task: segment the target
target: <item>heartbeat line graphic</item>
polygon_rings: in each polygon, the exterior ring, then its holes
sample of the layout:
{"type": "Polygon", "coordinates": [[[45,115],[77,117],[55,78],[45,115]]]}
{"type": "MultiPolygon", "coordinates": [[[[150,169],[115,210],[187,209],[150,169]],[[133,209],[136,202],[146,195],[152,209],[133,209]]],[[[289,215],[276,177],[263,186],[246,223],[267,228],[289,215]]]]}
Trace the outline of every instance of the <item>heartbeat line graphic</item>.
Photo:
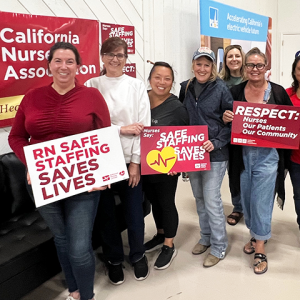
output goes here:
{"type": "Polygon", "coordinates": [[[159,153],[158,156],[158,161],[155,160],[154,162],[149,165],[153,165],[158,164],[156,165],[160,166],[160,162],[162,162],[165,167],[167,167],[167,161],[170,160],[175,159],[175,157],[172,157],[168,158],[164,161],[161,155],[159,153]]]}

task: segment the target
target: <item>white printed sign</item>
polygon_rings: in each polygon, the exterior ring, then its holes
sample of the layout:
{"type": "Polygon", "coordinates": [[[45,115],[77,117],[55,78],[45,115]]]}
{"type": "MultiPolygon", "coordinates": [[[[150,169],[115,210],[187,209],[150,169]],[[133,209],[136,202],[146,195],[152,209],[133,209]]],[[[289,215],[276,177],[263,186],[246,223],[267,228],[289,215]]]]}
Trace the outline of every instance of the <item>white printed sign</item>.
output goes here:
{"type": "Polygon", "coordinates": [[[128,179],[128,173],[121,145],[117,128],[113,127],[108,127],[87,132],[24,147],[28,170],[30,175],[35,202],[37,207],[44,205],[90,190],[94,187],[98,187],[123,180],[128,179]]]}

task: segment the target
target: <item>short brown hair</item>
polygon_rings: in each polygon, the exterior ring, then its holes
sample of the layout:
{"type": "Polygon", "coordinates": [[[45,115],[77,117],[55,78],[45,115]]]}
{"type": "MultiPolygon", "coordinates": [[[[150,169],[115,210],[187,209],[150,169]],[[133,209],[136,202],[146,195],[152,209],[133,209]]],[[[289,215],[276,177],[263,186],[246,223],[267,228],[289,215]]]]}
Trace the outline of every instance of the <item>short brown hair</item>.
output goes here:
{"type": "Polygon", "coordinates": [[[116,49],[120,47],[121,47],[124,49],[124,53],[126,58],[128,57],[128,46],[126,42],[120,38],[118,37],[112,37],[105,40],[102,45],[101,48],[100,54],[103,55],[106,53],[112,52],[116,49]]]}

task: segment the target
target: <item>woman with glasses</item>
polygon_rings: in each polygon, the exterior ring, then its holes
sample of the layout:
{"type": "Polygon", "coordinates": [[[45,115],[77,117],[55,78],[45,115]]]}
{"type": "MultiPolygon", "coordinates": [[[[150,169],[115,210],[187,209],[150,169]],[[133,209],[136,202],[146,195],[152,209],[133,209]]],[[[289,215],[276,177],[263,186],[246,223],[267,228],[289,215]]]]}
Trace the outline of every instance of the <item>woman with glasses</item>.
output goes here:
{"type": "MultiPolygon", "coordinates": [[[[249,229],[252,237],[249,242],[245,245],[243,251],[247,254],[255,253],[254,258],[254,274],[262,274],[266,272],[268,268],[267,258],[264,245],[271,236],[271,223],[272,213],[275,195],[275,184],[277,178],[277,191],[278,195],[282,200],[284,196],[283,184],[285,164],[284,157],[285,151],[281,149],[258,147],[232,145],[234,160],[230,162],[229,171],[230,180],[235,183],[236,190],[240,189],[241,199],[246,225],[249,229]]],[[[245,57],[245,70],[248,80],[231,88],[231,92],[234,100],[246,102],[253,104],[257,103],[262,104],[269,104],[292,105],[292,104],[284,88],[274,83],[266,81],[265,77],[267,61],[265,54],[255,47],[248,52],[245,57]]],[[[229,122],[233,120],[234,114],[229,111],[225,111],[223,118],[224,122],[229,122]]]]}
{"type": "Polygon", "coordinates": [[[127,227],[129,244],[130,248],[129,259],[134,268],[134,275],[136,280],[144,280],[149,274],[147,261],[144,248],[144,229],[143,198],[140,169],[140,134],[145,126],[150,126],[151,122],[150,117],[150,106],[146,88],[144,84],[141,80],[123,74],[123,70],[128,55],[126,42],[118,37],[113,37],[107,39],[102,45],[100,54],[104,66],[103,75],[86,81],[86,86],[98,88],[104,97],[109,109],[112,125],[118,128],[124,156],[128,168],[129,180],[120,182],[113,184],[111,188],[101,195],[99,206],[103,214],[104,224],[104,229],[102,238],[104,243],[103,248],[104,255],[108,263],[108,273],[111,283],[117,285],[124,282],[124,277],[122,263],[124,259],[123,246],[121,235],[114,211],[115,207],[114,190],[120,197],[124,211],[124,215],[127,227]]]}
{"type": "MultiPolygon", "coordinates": [[[[296,149],[298,150],[293,150],[291,156],[290,161],[289,171],[293,188],[294,197],[295,209],[297,216],[297,222],[300,230],[300,172],[300,149],[296,149]]],[[[292,86],[286,89],[287,92],[294,106],[300,106],[300,56],[297,56],[294,61],[292,65],[292,70],[291,74],[293,79],[292,86]]]]}
{"type": "MultiPolygon", "coordinates": [[[[225,82],[228,88],[230,88],[235,85],[239,84],[244,81],[245,81],[244,70],[245,59],[245,55],[240,45],[230,45],[225,48],[223,60],[223,67],[219,75],[225,82]]],[[[233,209],[232,213],[227,216],[227,224],[234,226],[240,221],[243,216],[243,212],[240,197],[240,193],[235,191],[232,187],[233,183],[229,181],[230,190],[232,199],[233,209]]],[[[229,145],[229,160],[233,160],[231,148],[231,145],[229,145]]]]}

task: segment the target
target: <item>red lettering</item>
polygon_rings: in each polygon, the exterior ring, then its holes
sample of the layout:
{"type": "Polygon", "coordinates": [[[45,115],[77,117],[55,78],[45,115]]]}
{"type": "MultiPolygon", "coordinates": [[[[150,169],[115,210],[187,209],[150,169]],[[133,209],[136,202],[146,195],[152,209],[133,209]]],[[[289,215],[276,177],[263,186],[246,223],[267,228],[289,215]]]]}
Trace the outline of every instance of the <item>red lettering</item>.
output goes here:
{"type": "Polygon", "coordinates": [[[60,144],[61,150],[62,152],[66,152],[69,151],[68,143],[66,142],[64,142],[60,144]]]}
{"type": "Polygon", "coordinates": [[[73,166],[72,164],[70,169],[69,171],[67,167],[63,167],[63,169],[69,177],[72,177],[74,173],[75,164],[73,164],[73,166]]]}
{"type": "Polygon", "coordinates": [[[74,148],[81,148],[81,147],[77,141],[75,140],[73,140],[72,143],[71,150],[74,150],[74,148]]]}
{"type": "Polygon", "coordinates": [[[81,138],[81,141],[82,147],[85,147],[86,144],[89,143],[89,137],[85,137],[81,138]]]}
{"type": "Polygon", "coordinates": [[[78,173],[81,174],[88,172],[87,165],[86,167],[86,162],[79,162],[81,163],[77,163],[78,173]]]}
{"type": "Polygon", "coordinates": [[[39,174],[39,177],[38,177],[41,182],[40,181],[40,185],[46,185],[50,183],[51,181],[49,177],[48,176],[48,172],[46,172],[39,174]]]}
{"type": "Polygon", "coordinates": [[[83,151],[84,150],[78,150],[80,151],[76,151],[75,154],[77,160],[79,160],[81,156],[84,156],[83,151]]]}
{"type": "Polygon", "coordinates": [[[100,147],[100,151],[103,153],[108,153],[110,150],[109,146],[107,145],[109,144],[102,144],[100,147]]]}
{"type": "Polygon", "coordinates": [[[60,187],[65,191],[63,192],[67,192],[65,193],[69,192],[71,183],[71,179],[70,178],[67,182],[67,183],[66,187],[62,182],[58,183],[60,187]]]}
{"type": "Polygon", "coordinates": [[[99,144],[98,136],[96,135],[94,135],[90,137],[91,143],[91,145],[94,145],[99,144]]]}
{"type": "Polygon", "coordinates": [[[74,186],[76,190],[84,187],[86,185],[84,185],[82,176],[78,177],[77,177],[73,179],[74,185],[74,186]]]}
{"type": "Polygon", "coordinates": [[[74,157],[74,152],[70,152],[66,154],[67,162],[70,163],[71,159],[75,158],[74,157]]]}
{"type": "Polygon", "coordinates": [[[94,185],[96,181],[95,180],[93,177],[93,174],[87,174],[86,176],[85,174],[86,185],[94,185]]]}
{"type": "Polygon", "coordinates": [[[46,147],[44,148],[46,157],[50,156],[48,155],[50,154],[55,155],[56,153],[54,145],[52,145],[51,148],[46,147]]]}
{"type": "Polygon", "coordinates": [[[55,169],[54,172],[52,181],[53,183],[58,179],[65,179],[65,177],[59,169],[55,169]]]}
{"type": "Polygon", "coordinates": [[[56,167],[61,164],[64,164],[62,165],[66,164],[66,163],[62,157],[61,156],[57,156],[55,167],[56,167]]]}
{"type": "Polygon", "coordinates": [[[43,161],[37,161],[35,165],[36,165],[37,169],[35,170],[40,171],[46,170],[45,169],[45,165],[44,167],[43,161]]]}
{"type": "Polygon", "coordinates": [[[42,155],[43,151],[42,149],[34,149],[33,151],[34,159],[40,158],[44,158],[43,153],[42,155]]]}
{"type": "Polygon", "coordinates": [[[56,183],[55,185],[54,183],[53,188],[54,186],[55,196],[58,196],[59,194],[58,188],[56,183]]]}
{"type": "Polygon", "coordinates": [[[47,195],[45,187],[42,188],[43,199],[45,200],[49,199],[53,197],[53,193],[52,195],[47,195]]]}
{"type": "Polygon", "coordinates": [[[99,166],[96,159],[92,159],[88,161],[88,165],[91,167],[90,170],[91,171],[97,170],[99,167],[99,166]]]}
{"type": "Polygon", "coordinates": [[[45,159],[45,162],[48,162],[50,168],[52,168],[53,167],[52,162],[54,158],[55,157],[50,157],[52,158],[45,159]]]}

